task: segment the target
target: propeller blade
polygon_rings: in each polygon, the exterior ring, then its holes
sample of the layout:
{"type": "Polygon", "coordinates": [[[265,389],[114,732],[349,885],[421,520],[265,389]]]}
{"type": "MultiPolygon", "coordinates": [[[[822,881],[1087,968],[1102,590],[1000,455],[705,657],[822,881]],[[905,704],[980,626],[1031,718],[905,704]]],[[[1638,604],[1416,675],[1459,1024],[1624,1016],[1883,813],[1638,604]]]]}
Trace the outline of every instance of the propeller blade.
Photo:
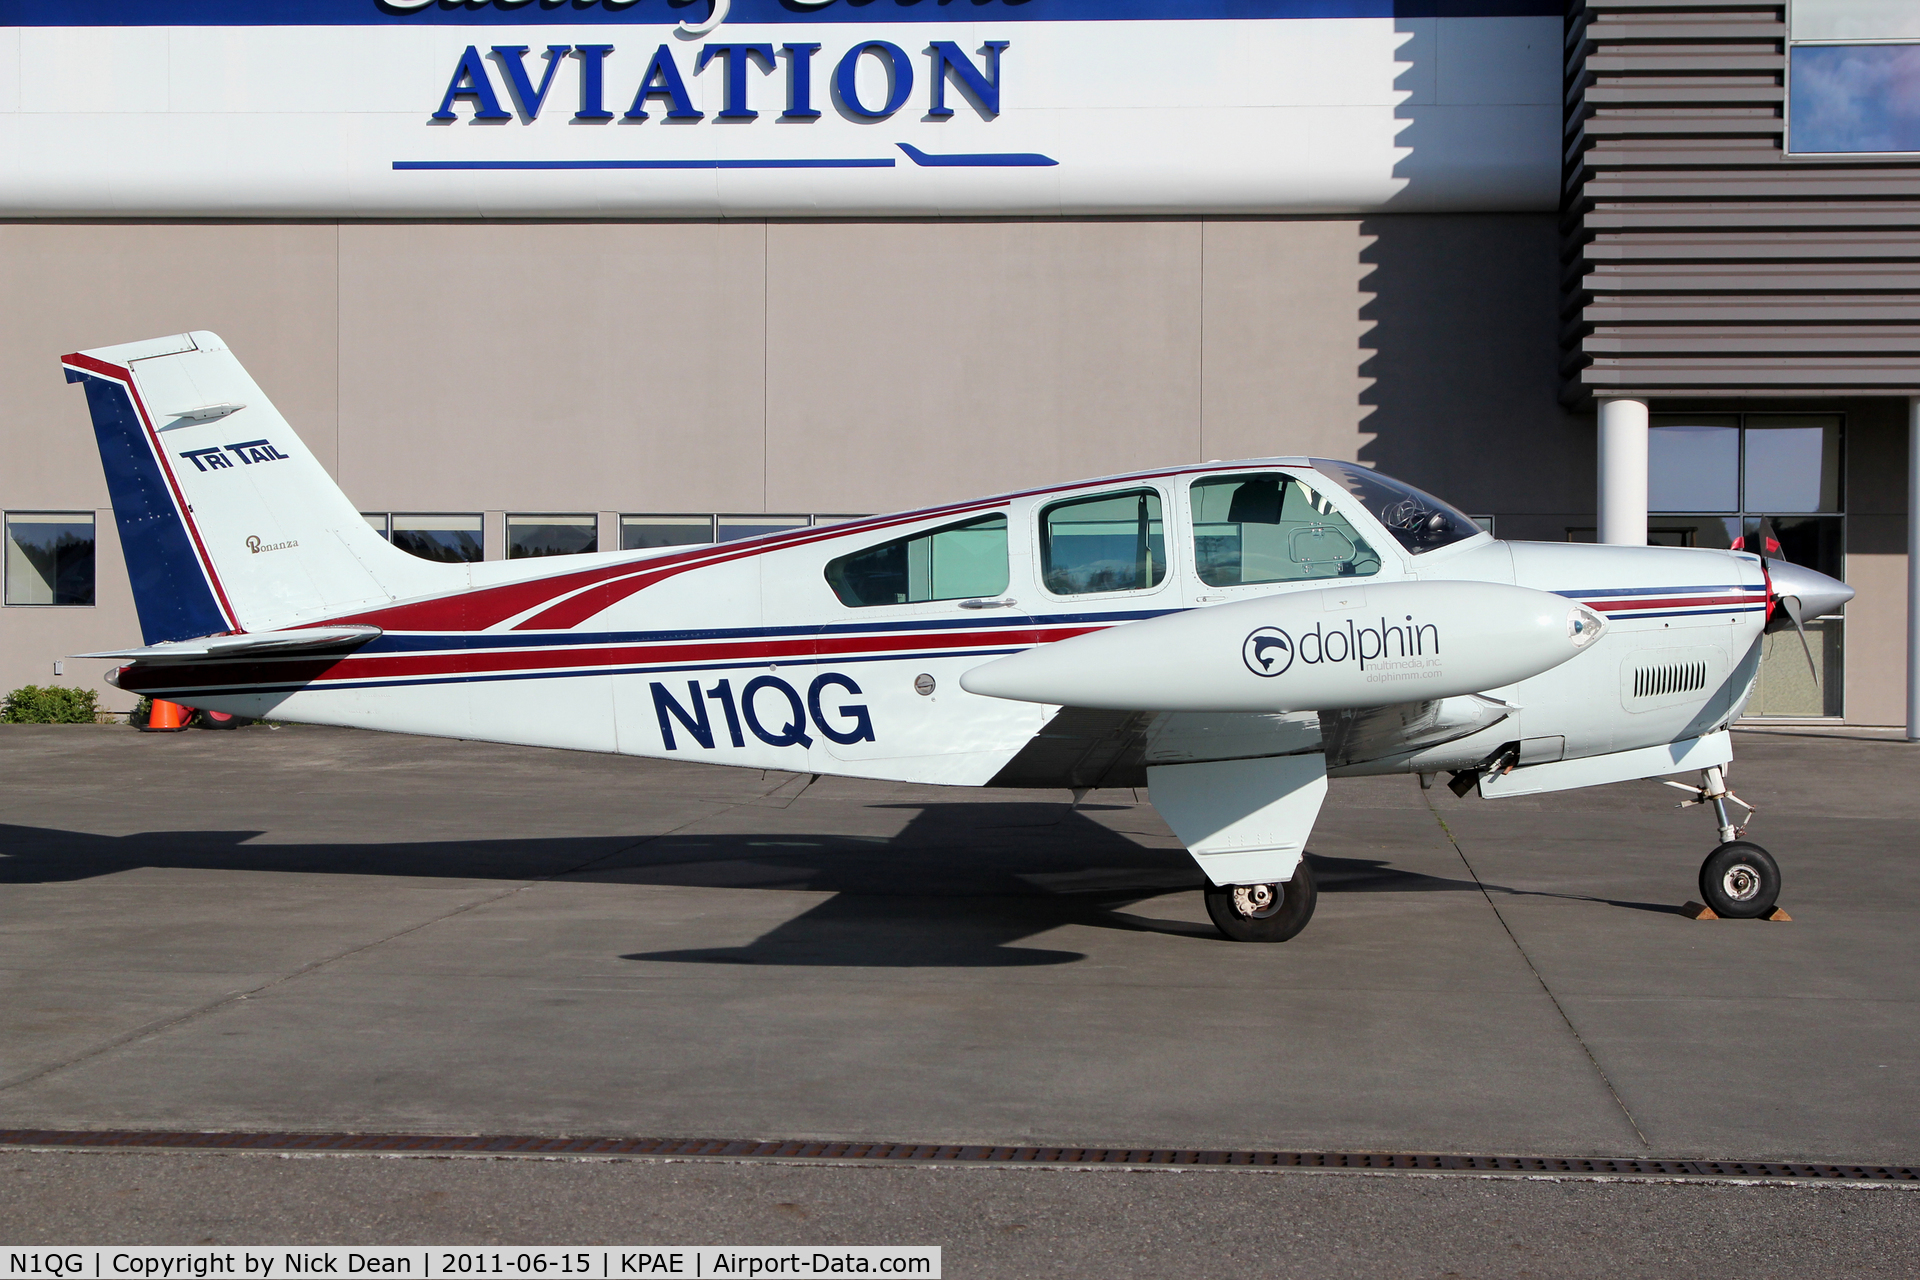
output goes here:
{"type": "Polygon", "coordinates": [[[1812,675],[1817,687],[1821,678],[1811,651],[1810,644],[1803,622],[1803,606],[1798,596],[1786,595],[1779,598],[1780,607],[1786,612],[1793,623],[1801,641],[1812,675]]]}

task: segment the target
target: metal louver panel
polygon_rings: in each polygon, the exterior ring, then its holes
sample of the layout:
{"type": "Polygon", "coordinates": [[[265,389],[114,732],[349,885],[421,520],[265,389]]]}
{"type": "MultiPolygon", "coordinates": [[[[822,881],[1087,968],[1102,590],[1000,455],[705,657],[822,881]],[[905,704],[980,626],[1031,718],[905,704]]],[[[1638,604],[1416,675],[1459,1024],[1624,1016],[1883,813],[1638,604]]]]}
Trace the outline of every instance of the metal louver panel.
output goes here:
{"type": "Polygon", "coordinates": [[[1656,697],[1668,694],[1695,691],[1706,688],[1708,665],[1704,660],[1638,668],[1633,674],[1633,697],[1656,697]]]}
{"type": "Polygon", "coordinates": [[[1563,400],[1576,405],[1600,396],[1920,394],[1920,158],[1785,154],[1786,20],[1785,4],[1732,0],[1571,0],[1566,36],[1566,135],[1563,231],[1563,400]]]}

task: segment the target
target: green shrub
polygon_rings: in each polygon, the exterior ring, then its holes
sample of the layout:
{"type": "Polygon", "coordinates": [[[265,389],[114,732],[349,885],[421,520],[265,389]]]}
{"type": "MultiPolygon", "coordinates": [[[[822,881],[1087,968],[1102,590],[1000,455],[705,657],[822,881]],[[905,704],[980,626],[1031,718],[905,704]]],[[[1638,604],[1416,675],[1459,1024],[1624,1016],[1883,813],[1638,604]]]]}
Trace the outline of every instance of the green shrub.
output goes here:
{"type": "Polygon", "coordinates": [[[10,691],[0,706],[0,723],[27,724],[94,723],[97,709],[97,692],[66,687],[29,685],[10,691]]]}

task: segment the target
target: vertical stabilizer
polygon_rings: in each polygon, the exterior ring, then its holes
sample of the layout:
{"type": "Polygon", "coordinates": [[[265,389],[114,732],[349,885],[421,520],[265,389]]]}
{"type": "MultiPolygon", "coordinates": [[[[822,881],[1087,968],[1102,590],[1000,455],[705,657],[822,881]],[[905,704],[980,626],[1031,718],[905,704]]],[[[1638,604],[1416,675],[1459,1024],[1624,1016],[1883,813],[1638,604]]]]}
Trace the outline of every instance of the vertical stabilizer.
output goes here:
{"type": "Polygon", "coordinates": [[[198,332],[65,356],[66,375],[85,389],[146,644],[228,632],[279,629],[408,598],[462,589],[469,584],[465,566],[435,564],[398,551],[372,529],[216,335],[198,332]]]}

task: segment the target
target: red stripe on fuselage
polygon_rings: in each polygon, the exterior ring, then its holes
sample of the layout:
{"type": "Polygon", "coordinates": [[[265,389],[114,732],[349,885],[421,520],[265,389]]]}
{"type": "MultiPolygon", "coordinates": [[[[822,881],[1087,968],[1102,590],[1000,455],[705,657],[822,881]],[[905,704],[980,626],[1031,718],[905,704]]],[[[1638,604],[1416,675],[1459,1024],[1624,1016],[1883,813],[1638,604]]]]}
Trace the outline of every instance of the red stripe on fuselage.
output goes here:
{"type": "Polygon", "coordinates": [[[1758,596],[1718,596],[1714,597],[1675,597],[1634,600],[1583,601],[1587,606],[1601,612],[1663,608],[1694,607],[1708,608],[1730,605],[1753,605],[1761,602],[1758,596]]]}
{"type": "Polygon", "coordinates": [[[522,649],[459,653],[349,655],[328,661],[293,655],[285,659],[183,664],[151,668],[152,680],[142,680],[142,687],[181,689],[196,687],[420,678],[639,666],[774,662],[785,659],[862,655],[904,657],[950,649],[981,647],[1028,647],[1104,629],[1098,625],[1049,629],[1015,628],[884,637],[869,635],[783,638],[728,642],[601,646],[529,651],[522,649]]]}
{"type": "Polygon", "coordinates": [[[551,600],[554,606],[516,625],[513,630],[566,630],[641,589],[689,571],[854,533],[873,531],[933,518],[1005,506],[1004,500],[986,500],[827,526],[810,526],[730,544],[705,545],[693,550],[514,583],[472,589],[454,594],[300,625],[306,627],[364,624],[390,631],[456,632],[486,630],[551,600]]]}

